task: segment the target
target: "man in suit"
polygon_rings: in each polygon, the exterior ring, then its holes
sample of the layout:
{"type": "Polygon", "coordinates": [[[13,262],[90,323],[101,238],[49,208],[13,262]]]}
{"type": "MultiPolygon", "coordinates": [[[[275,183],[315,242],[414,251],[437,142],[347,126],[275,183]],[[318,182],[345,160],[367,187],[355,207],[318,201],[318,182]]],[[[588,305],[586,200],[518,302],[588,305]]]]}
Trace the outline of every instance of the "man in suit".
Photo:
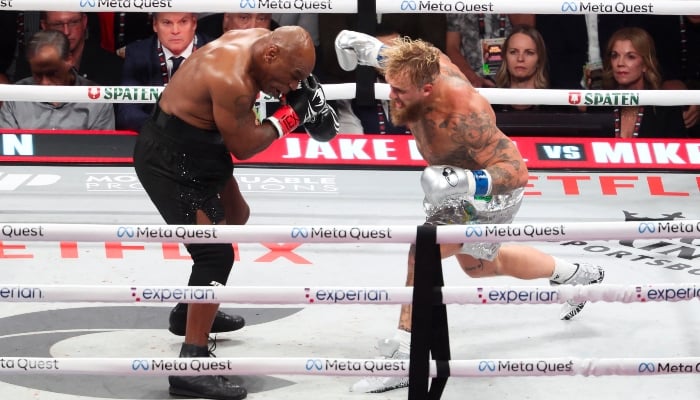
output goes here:
{"type": "MultiPolygon", "coordinates": [[[[74,67],[80,76],[100,85],[114,86],[119,84],[122,64],[122,59],[114,54],[108,52],[101,48],[98,41],[88,39],[88,18],[85,12],[40,12],[40,25],[42,30],[56,30],[64,33],[69,38],[71,56],[74,67]]],[[[17,59],[17,67],[15,75],[16,80],[30,76],[31,72],[25,58],[17,59]]]]}
{"type": "MultiPolygon", "coordinates": [[[[124,63],[121,82],[121,86],[165,86],[183,61],[199,48],[211,40],[208,36],[196,34],[197,24],[197,16],[193,13],[185,13],[167,12],[153,14],[153,29],[154,33],[151,37],[131,43],[126,46],[124,63]]],[[[154,104],[122,103],[117,106],[117,128],[121,129],[139,131],[153,110],[154,104]]]]}

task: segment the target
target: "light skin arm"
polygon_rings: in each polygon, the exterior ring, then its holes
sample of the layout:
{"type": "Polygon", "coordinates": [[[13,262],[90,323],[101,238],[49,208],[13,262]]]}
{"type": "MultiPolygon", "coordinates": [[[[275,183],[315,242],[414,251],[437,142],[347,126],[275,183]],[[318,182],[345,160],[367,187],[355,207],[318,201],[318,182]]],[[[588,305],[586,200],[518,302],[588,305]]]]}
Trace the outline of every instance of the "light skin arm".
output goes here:
{"type": "MultiPolygon", "coordinates": [[[[683,117],[686,128],[692,127],[700,121],[700,113],[698,105],[689,105],[683,108],[683,117]]],[[[663,82],[662,89],[667,90],[687,90],[687,87],[683,81],[677,80],[669,80],[663,82]]]]}
{"type": "Polygon", "coordinates": [[[492,179],[492,194],[503,193],[525,185],[529,176],[526,164],[514,143],[496,126],[496,118],[492,108],[488,101],[471,87],[454,65],[444,61],[441,65],[441,74],[443,78],[451,81],[451,90],[447,96],[447,103],[454,106],[435,106],[436,109],[454,108],[452,113],[437,112],[428,114],[425,123],[428,132],[439,132],[438,136],[448,137],[446,149],[450,149],[447,153],[430,160],[430,164],[448,164],[470,169],[479,169],[485,166],[492,179]]]}
{"type": "Polygon", "coordinates": [[[520,154],[512,141],[508,138],[496,127],[492,113],[483,109],[474,111],[461,113],[457,112],[447,115],[443,120],[434,122],[444,127],[452,142],[460,144],[459,151],[452,154],[448,157],[458,164],[467,165],[471,164],[484,165],[491,176],[492,182],[492,194],[501,194],[523,186],[527,183],[528,175],[528,170],[520,154]]]}
{"type": "Polygon", "coordinates": [[[535,23],[536,19],[535,14],[507,14],[513,26],[518,25],[525,25],[535,27],[535,23]]]}
{"type": "Polygon", "coordinates": [[[449,31],[446,34],[446,47],[445,52],[452,62],[456,65],[475,87],[491,87],[495,86],[492,82],[479,76],[472,68],[470,64],[462,54],[460,49],[461,47],[461,35],[459,32],[449,31]]]}

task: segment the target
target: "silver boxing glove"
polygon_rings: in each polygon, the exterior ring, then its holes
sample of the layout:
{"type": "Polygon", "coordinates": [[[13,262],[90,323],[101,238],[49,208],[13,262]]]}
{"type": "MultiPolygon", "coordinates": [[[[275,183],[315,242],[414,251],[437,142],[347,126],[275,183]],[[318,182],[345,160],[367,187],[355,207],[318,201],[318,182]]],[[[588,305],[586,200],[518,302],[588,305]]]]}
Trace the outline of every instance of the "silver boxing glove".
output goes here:
{"type": "Polygon", "coordinates": [[[451,197],[475,196],[485,196],[490,194],[492,186],[490,174],[485,170],[477,170],[473,171],[466,169],[445,165],[438,165],[425,168],[421,176],[421,184],[427,201],[435,207],[439,207],[444,201],[451,197]]]}
{"type": "Polygon", "coordinates": [[[337,36],[335,40],[335,48],[339,64],[343,70],[348,71],[354,70],[358,64],[367,66],[380,67],[382,58],[381,53],[384,44],[374,37],[363,33],[347,30],[342,30],[337,36]]]}

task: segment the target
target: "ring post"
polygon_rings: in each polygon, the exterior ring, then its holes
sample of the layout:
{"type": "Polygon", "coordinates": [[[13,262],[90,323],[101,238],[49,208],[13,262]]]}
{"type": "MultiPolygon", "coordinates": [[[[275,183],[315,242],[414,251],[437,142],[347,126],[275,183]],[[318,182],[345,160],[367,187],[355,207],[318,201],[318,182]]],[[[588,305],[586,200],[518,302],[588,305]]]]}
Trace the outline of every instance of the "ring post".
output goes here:
{"type": "MultiPolygon", "coordinates": [[[[355,98],[359,105],[368,106],[374,105],[376,101],[374,86],[377,79],[377,75],[374,67],[366,66],[358,66],[356,70],[356,89],[355,98]]],[[[358,21],[357,25],[358,31],[375,37],[376,31],[377,14],[376,9],[376,0],[363,0],[358,2],[358,21]]]]}
{"type": "Polygon", "coordinates": [[[449,375],[449,361],[450,357],[449,336],[447,320],[446,305],[442,304],[442,288],[444,284],[441,261],[440,246],[437,242],[437,230],[435,226],[423,225],[417,227],[413,298],[412,303],[412,315],[411,344],[409,371],[409,400],[440,399],[449,375]],[[430,376],[429,363],[431,353],[436,362],[437,368],[437,373],[428,390],[428,380],[430,376]]]}

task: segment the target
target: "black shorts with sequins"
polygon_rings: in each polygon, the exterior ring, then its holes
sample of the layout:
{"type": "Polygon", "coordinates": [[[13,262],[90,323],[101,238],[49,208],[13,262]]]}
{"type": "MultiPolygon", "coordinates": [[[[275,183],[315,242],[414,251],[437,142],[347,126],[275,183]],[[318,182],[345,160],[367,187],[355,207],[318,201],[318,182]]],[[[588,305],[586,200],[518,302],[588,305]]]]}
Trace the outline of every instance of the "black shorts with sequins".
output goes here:
{"type": "Polygon", "coordinates": [[[219,194],[228,180],[232,179],[233,169],[232,159],[224,144],[220,133],[192,127],[178,118],[164,113],[156,106],[156,111],[140,131],[134,151],[134,167],[141,184],[164,219],[167,224],[196,224],[196,210],[202,209],[213,223],[221,222],[224,218],[224,209],[219,194]]]}

